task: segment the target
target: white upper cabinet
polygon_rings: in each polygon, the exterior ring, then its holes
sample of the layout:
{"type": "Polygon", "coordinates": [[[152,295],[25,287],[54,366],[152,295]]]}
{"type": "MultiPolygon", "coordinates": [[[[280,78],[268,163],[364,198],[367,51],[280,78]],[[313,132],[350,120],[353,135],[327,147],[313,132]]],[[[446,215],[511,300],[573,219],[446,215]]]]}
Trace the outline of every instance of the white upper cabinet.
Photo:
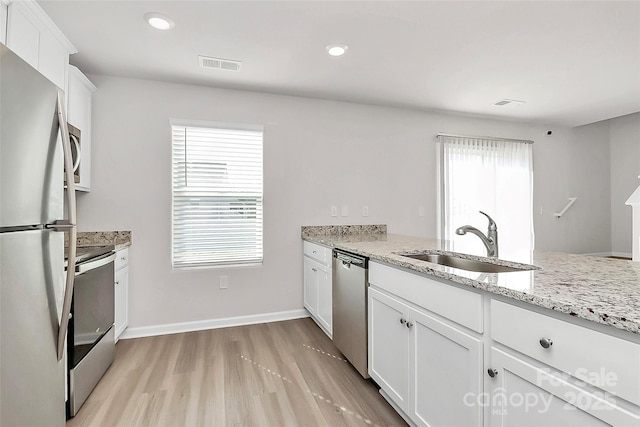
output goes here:
{"type": "Polygon", "coordinates": [[[91,107],[92,95],[96,88],[80,70],[74,66],[68,65],[68,72],[67,108],[68,114],[67,119],[68,123],[80,130],[79,146],[80,150],[80,162],[76,171],[79,176],[79,180],[76,184],[76,190],[83,191],[90,191],[91,179],[91,119],[92,109],[91,107]]]}
{"type": "Polygon", "coordinates": [[[8,6],[1,0],[0,1],[0,43],[6,45],[7,22],[8,6]]]}
{"type": "Polygon", "coordinates": [[[60,88],[65,90],[69,55],[78,52],[75,48],[36,2],[32,0],[10,1],[6,13],[6,38],[2,41],[14,52],[60,88]]]}

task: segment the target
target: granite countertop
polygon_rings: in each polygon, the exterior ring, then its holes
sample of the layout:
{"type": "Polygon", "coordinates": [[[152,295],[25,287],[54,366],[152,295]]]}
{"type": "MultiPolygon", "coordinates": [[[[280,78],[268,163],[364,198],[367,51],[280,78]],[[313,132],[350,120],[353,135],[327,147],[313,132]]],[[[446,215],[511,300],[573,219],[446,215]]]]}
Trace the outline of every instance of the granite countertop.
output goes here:
{"type": "MultiPolygon", "coordinates": [[[[501,273],[478,273],[444,266],[401,256],[397,253],[427,250],[441,252],[445,246],[442,241],[386,233],[386,226],[364,226],[355,232],[347,227],[302,227],[302,238],[308,241],[366,256],[371,259],[493,293],[634,333],[640,334],[640,263],[631,261],[547,251],[533,251],[531,263],[540,269],[530,271],[501,273]]],[[[471,255],[462,255],[467,258],[484,260],[487,258],[471,255]]],[[[518,265],[519,263],[497,260],[502,265],[518,265]]]]}
{"type": "MultiPolygon", "coordinates": [[[[96,232],[78,232],[77,239],[77,247],[86,247],[106,245],[114,245],[116,251],[122,249],[131,245],[131,231],[98,231],[96,232]]],[[[69,244],[66,240],[68,234],[65,233],[65,248],[69,244]]]]}

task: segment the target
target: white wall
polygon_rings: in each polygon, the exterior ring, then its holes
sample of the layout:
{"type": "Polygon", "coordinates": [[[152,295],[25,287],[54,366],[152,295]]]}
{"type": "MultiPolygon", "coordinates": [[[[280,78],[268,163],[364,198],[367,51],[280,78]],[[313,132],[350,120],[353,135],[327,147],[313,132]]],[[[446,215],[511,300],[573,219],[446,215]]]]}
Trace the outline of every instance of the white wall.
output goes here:
{"type": "Polygon", "coordinates": [[[575,253],[611,253],[610,232],[611,213],[609,204],[610,178],[608,134],[609,129],[607,124],[603,122],[571,129],[555,129],[550,137],[539,138],[534,145],[534,210],[536,241],[536,248],[575,253]],[[566,206],[569,197],[577,197],[575,204],[559,219],[552,214],[560,211],[566,206]],[[544,214],[540,215],[541,205],[544,214]]]}
{"type": "Polygon", "coordinates": [[[585,166],[576,162],[603,155],[607,151],[589,142],[587,153],[570,129],[554,128],[553,137],[545,137],[547,128],[536,125],[337,102],[101,76],[90,77],[98,88],[93,101],[93,137],[92,192],[79,196],[79,230],[86,231],[122,229],[133,231],[130,267],[130,326],[137,327],[300,309],[302,305],[302,266],[300,225],[371,223],[387,223],[390,232],[433,237],[436,229],[435,154],[434,135],[438,132],[534,139],[535,174],[534,205],[543,207],[543,215],[535,215],[538,248],[594,252],[609,250],[608,244],[594,238],[601,236],[598,225],[608,230],[609,207],[594,203],[588,192],[603,185],[608,188],[608,167],[594,162],[585,166]],[[264,265],[260,268],[172,271],[170,263],[170,118],[175,118],[264,125],[265,228],[264,265]],[[552,214],[573,194],[581,198],[566,218],[555,220],[552,214]],[[583,239],[584,233],[575,225],[594,217],[593,239],[583,239]],[[330,218],[330,205],[348,205],[350,216],[330,218]],[[219,275],[229,275],[230,289],[219,290],[219,275]],[[364,219],[360,214],[363,204],[369,207],[370,216],[364,219]],[[419,205],[426,208],[426,217],[418,216],[419,205]]]}
{"type": "Polygon", "coordinates": [[[612,252],[622,254],[632,254],[632,207],[624,205],[626,201],[640,183],[638,179],[640,172],[640,113],[634,114],[608,120],[611,158],[611,187],[610,191],[611,201],[611,230],[612,252]]]}

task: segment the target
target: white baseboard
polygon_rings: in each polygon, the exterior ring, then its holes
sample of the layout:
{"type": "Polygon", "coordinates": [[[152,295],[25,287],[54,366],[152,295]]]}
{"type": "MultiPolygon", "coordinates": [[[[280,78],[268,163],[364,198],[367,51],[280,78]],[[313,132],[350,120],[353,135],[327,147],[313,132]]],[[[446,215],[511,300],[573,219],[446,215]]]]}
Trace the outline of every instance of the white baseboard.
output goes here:
{"type": "Polygon", "coordinates": [[[602,252],[598,253],[587,253],[583,255],[587,255],[589,256],[608,257],[613,256],[616,257],[628,258],[630,259],[632,258],[632,254],[630,253],[614,252],[602,252]]]}
{"type": "Polygon", "coordinates": [[[146,337],[213,329],[240,326],[305,318],[310,316],[308,312],[304,309],[295,310],[244,316],[241,316],[207,320],[158,325],[153,326],[128,328],[120,335],[119,339],[126,339],[146,337]]]}
{"type": "Polygon", "coordinates": [[[612,252],[611,255],[611,256],[622,257],[631,259],[632,257],[632,253],[613,252],[612,252]]]}

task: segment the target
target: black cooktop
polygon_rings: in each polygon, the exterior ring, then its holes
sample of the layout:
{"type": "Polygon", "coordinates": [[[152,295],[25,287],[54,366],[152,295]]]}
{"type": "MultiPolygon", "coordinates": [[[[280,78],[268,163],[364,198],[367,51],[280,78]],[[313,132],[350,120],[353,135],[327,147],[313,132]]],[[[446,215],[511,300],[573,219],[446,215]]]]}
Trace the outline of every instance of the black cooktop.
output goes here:
{"type": "MultiPolygon", "coordinates": [[[[95,258],[108,253],[114,251],[115,247],[114,245],[102,245],[100,246],[95,246],[77,247],[76,252],[75,264],[78,264],[82,262],[90,259],[95,258]]],[[[68,248],[65,248],[65,261],[69,260],[68,259],[68,248]]]]}

